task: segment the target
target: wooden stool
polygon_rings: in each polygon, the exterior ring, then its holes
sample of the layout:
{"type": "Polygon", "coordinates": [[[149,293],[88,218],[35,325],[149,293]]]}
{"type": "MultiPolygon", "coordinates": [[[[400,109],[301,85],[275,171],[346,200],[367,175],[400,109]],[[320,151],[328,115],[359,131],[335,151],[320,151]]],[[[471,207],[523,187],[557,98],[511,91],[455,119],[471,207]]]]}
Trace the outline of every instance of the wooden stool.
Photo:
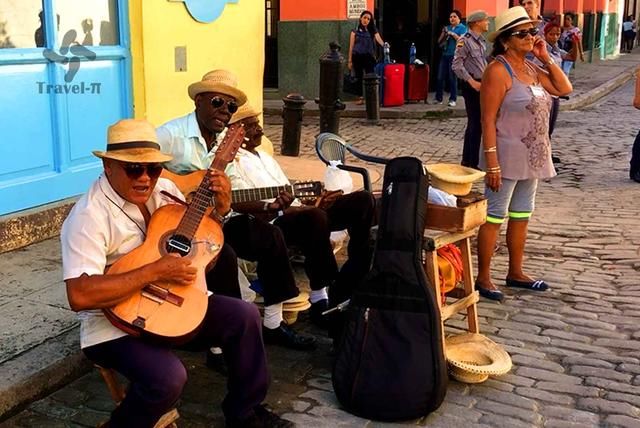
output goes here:
{"type": "Polygon", "coordinates": [[[479,293],[475,289],[473,277],[473,268],[470,244],[470,238],[476,233],[477,227],[463,232],[445,232],[437,230],[426,229],[424,233],[423,248],[425,252],[425,260],[424,267],[427,277],[434,288],[443,323],[455,314],[466,310],[467,316],[468,332],[479,333],[477,310],[476,304],[479,300],[479,293]],[[456,287],[446,295],[459,299],[452,304],[443,306],[441,300],[441,290],[438,271],[437,256],[437,249],[451,243],[459,245],[462,254],[463,268],[463,287],[456,287]]]}
{"type": "MultiPolygon", "coordinates": [[[[113,400],[118,406],[122,400],[123,400],[126,394],[126,390],[117,379],[115,370],[104,368],[98,365],[94,365],[99,371],[103,379],[107,385],[108,389],[113,400]]],[[[154,426],[154,428],[177,428],[175,421],[180,417],[177,409],[173,408],[163,415],[154,426]]],[[[97,426],[99,428],[107,424],[103,423],[97,426]]]]}

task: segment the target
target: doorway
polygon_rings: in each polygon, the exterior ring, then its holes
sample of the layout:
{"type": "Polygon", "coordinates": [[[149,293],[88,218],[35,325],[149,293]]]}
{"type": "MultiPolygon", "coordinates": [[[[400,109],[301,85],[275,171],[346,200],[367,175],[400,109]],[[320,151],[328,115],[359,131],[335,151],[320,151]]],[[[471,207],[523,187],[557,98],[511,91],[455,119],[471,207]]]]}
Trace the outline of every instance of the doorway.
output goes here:
{"type": "Polygon", "coordinates": [[[265,0],[265,61],[263,83],[265,88],[278,88],[278,57],[277,30],[279,19],[279,0],[265,0]]]}

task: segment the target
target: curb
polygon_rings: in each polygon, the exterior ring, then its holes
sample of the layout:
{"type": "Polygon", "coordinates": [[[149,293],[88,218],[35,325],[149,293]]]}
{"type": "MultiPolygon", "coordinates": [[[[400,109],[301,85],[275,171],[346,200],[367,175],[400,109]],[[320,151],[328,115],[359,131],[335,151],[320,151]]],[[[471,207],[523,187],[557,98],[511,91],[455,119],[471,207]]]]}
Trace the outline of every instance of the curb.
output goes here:
{"type": "Polygon", "coordinates": [[[49,394],[91,370],[91,365],[80,350],[79,341],[79,328],[77,326],[56,337],[51,338],[15,358],[0,364],[0,423],[17,413],[28,404],[49,394]]]}
{"type": "MultiPolygon", "coordinates": [[[[437,120],[466,117],[466,113],[464,109],[449,109],[445,108],[427,111],[405,111],[388,108],[380,108],[380,119],[424,119],[437,120]]],[[[366,110],[352,110],[346,109],[340,113],[340,118],[366,118],[366,110]]],[[[263,114],[267,116],[282,116],[282,108],[263,107],[263,114]]],[[[304,117],[319,117],[319,109],[304,109],[304,117]]]]}
{"type": "Polygon", "coordinates": [[[560,102],[560,111],[566,111],[577,110],[592,104],[620,87],[633,78],[633,71],[636,67],[634,66],[626,70],[614,79],[591,90],[577,97],[566,102],[560,102]]]}

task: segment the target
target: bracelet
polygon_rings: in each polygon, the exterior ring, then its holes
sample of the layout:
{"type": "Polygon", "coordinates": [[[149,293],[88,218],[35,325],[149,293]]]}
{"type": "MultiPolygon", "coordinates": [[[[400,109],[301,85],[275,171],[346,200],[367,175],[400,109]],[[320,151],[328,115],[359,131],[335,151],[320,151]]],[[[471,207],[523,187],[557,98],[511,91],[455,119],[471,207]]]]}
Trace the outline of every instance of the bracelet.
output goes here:
{"type": "Polygon", "coordinates": [[[484,153],[486,153],[497,152],[497,148],[498,147],[494,146],[490,148],[484,149],[484,153]]]}
{"type": "Polygon", "coordinates": [[[223,225],[232,217],[233,211],[231,208],[225,215],[221,215],[214,209],[211,214],[216,221],[223,225]]]}
{"type": "Polygon", "coordinates": [[[501,170],[502,169],[498,166],[499,167],[494,167],[486,168],[486,171],[491,173],[492,172],[500,172],[501,170]]]}

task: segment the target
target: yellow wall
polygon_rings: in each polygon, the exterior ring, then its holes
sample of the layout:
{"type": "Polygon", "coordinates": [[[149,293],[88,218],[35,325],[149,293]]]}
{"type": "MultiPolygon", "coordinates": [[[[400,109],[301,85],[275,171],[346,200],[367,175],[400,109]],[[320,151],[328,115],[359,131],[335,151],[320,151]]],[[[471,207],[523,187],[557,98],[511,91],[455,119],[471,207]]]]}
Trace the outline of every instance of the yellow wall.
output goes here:
{"type": "Polygon", "coordinates": [[[221,16],[211,23],[205,24],[197,22],[193,19],[182,2],[129,0],[130,16],[134,111],[135,118],[145,118],[157,125],[190,112],[193,108],[193,102],[187,95],[187,85],[199,80],[208,71],[219,68],[231,70],[238,75],[240,88],[247,93],[250,103],[258,109],[262,109],[263,74],[264,62],[264,3],[256,0],[240,0],[235,4],[227,4],[221,16]],[[175,72],[174,51],[176,46],[187,46],[187,72],[175,72]]]}

